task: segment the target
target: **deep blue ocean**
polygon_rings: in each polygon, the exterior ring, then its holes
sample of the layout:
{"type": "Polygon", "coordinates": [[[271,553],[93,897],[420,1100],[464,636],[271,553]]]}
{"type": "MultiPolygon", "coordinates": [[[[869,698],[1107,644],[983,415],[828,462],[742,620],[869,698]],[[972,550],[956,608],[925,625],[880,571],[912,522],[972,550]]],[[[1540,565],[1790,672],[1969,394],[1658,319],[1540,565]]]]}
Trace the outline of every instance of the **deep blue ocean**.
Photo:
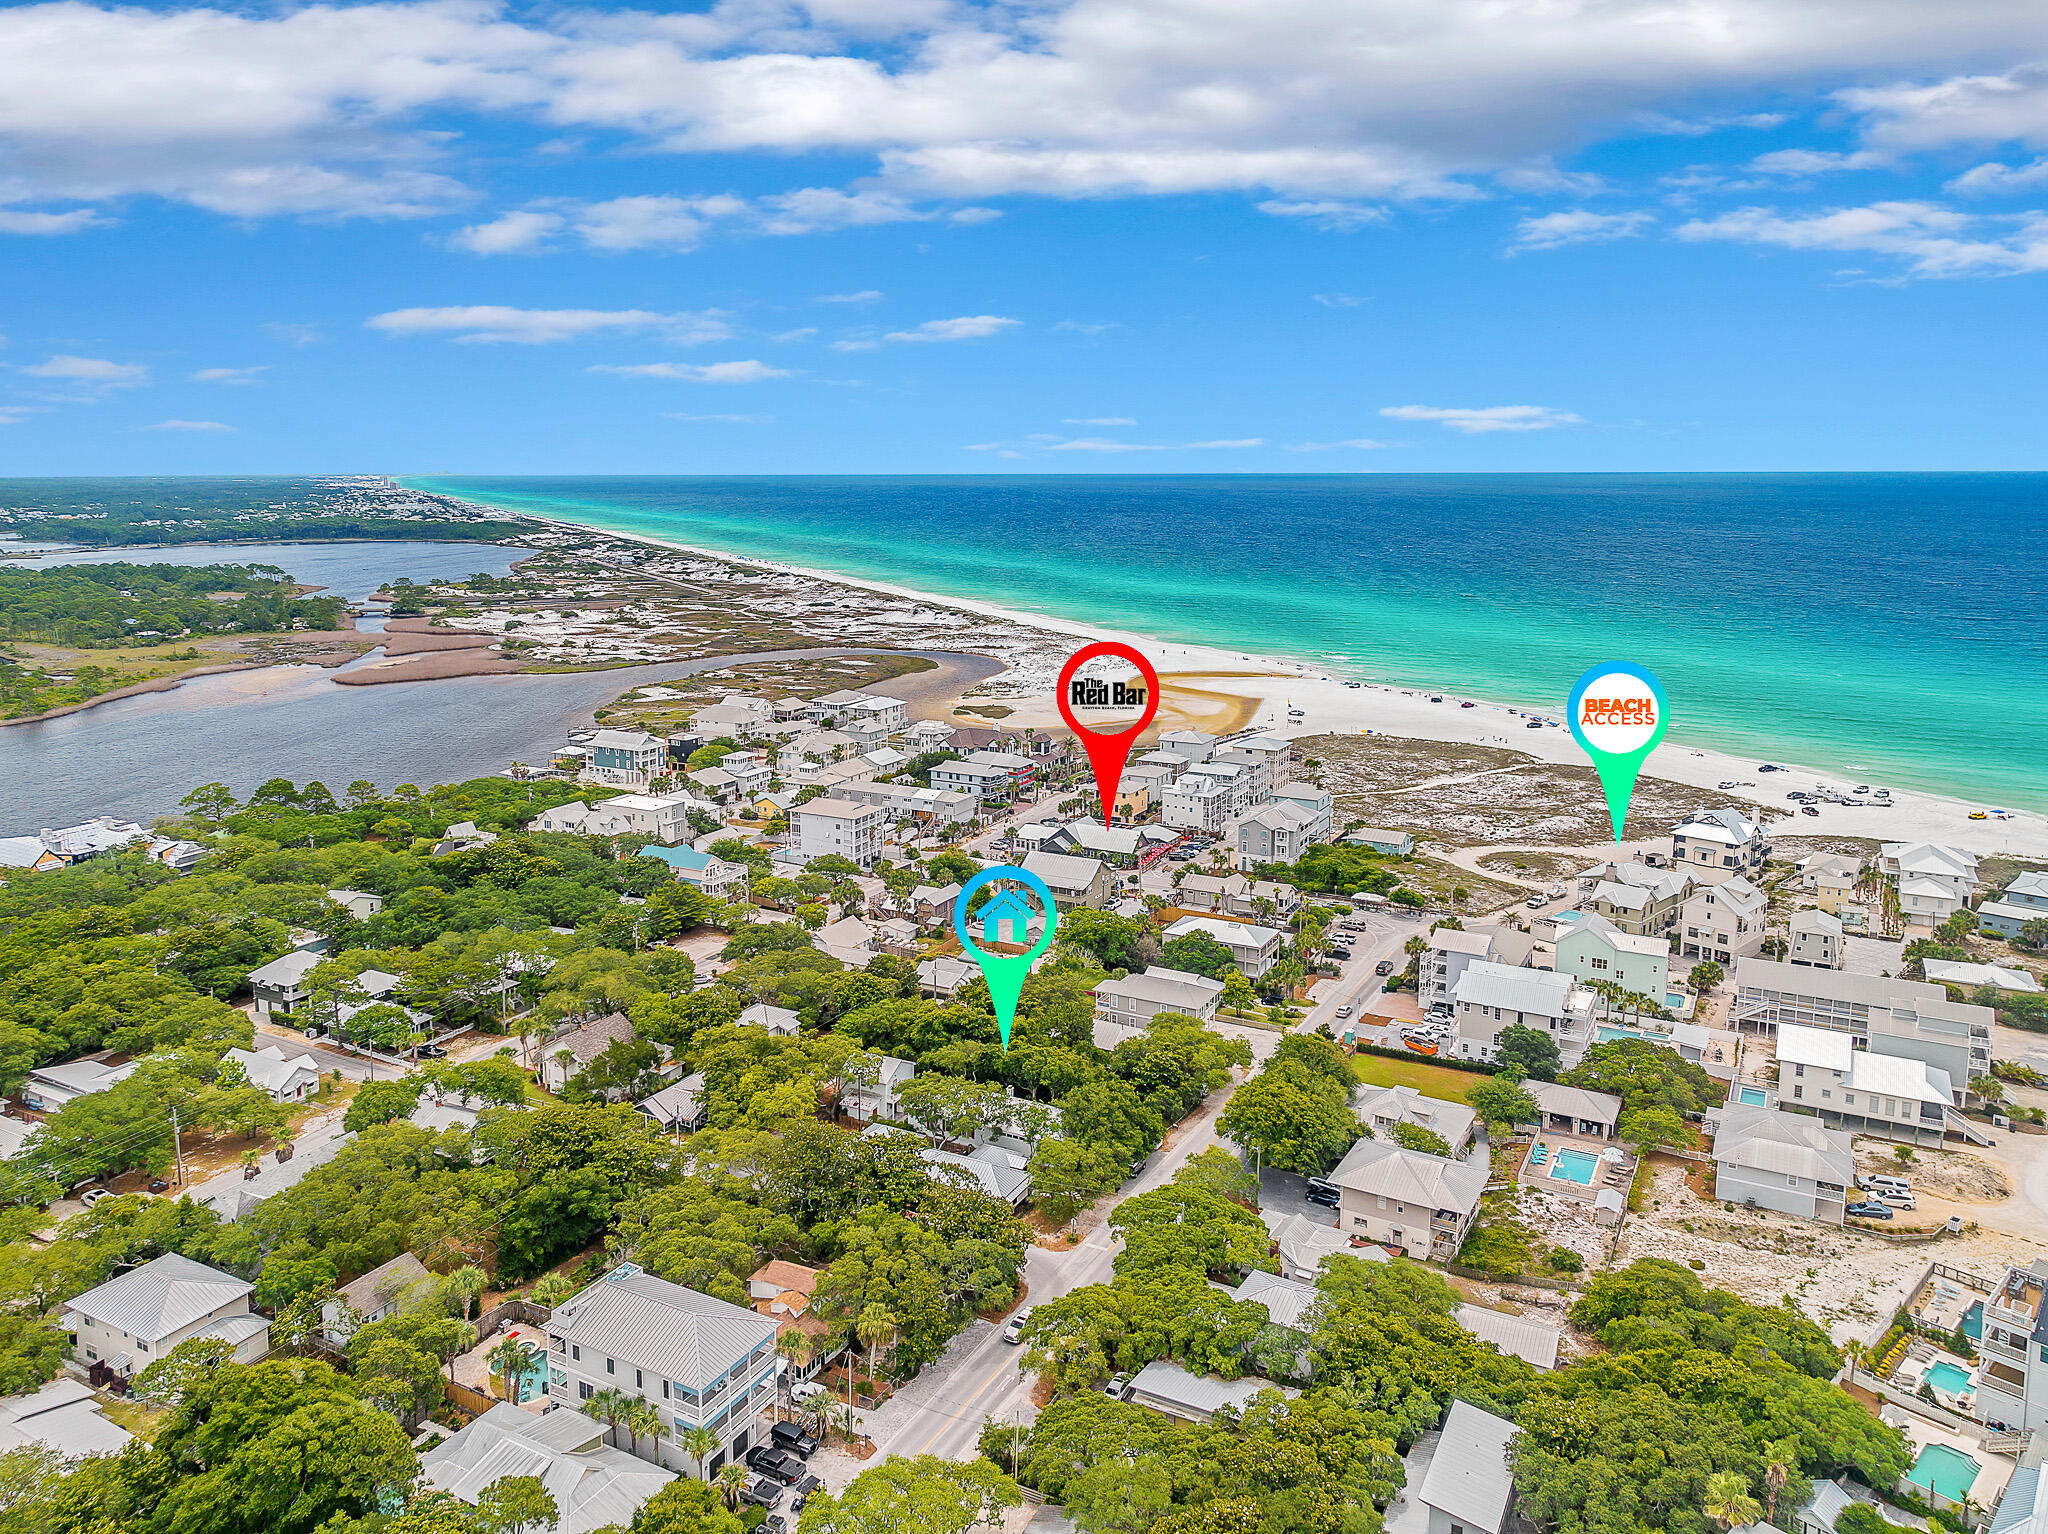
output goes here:
{"type": "Polygon", "coordinates": [[[1444,687],[1499,702],[1560,708],[1574,678],[1596,661],[1631,659],[1657,671],[1671,700],[1674,739],[2002,805],[2048,806],[2048,474],[1669,474],[1623,475],[408,478],[407,484],[476,502],[1172,639],[1304,660],[1356,677],[1444,687]]]}

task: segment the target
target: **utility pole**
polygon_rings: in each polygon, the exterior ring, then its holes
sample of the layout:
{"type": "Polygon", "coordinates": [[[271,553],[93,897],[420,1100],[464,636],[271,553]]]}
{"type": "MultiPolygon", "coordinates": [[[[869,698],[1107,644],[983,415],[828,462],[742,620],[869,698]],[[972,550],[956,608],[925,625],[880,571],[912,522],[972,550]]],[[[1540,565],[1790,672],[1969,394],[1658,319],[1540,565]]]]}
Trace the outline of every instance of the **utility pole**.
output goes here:
{"type": "Polygon", "coordinates": [[[174,1159],[176,1168],[178,1185],[182,1188],[185,1182],[185,1177],[182,1159],[181,1133],[178,1110],[174,1105],[171,1110],[174,1133],[174,1159]]]}

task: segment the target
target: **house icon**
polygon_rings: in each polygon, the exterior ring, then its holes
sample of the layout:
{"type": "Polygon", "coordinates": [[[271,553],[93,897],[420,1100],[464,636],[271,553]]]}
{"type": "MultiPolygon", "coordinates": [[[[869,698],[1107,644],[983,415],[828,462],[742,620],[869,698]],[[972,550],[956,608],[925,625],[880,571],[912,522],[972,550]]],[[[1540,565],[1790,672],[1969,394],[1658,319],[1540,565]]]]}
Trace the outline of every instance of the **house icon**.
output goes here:
{"type": "Polygon", "coordinates": [[[987,943],[1003,942],[1000,931],[1003,922],[1009,922],[1011,931],[1010,942],[1021,945],[1030,943],[1028,927],[1033,912],[1016,890],[1004,890],[983,906],[978,914],[982,924],[982,940],[987,943]]]}

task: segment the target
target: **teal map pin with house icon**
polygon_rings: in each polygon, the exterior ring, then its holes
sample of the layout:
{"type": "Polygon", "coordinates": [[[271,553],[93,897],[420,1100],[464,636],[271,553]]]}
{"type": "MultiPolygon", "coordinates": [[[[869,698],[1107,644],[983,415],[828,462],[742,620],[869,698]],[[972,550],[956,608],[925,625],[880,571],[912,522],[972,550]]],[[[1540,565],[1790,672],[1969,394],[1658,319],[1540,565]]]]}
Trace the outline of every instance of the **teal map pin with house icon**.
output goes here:
{"type": "Polygon", "coordinates": [[[991,866],[971,877],[954,901],[954,928],[965,953],[975,961],[986,980],[997,1019],[1003,1048],[1007,1051],[1022,986],[1034,961],[1050,947],[1057,927],[1057,906],[1047,886],[1036,875],[1015,866],[991,866]],[[990,898],[970,914],[971,898],[987,885],[997,885],[990,898]],[[1024,953],[1009,954],[992,951],[998,944],[1029,945],[1024,953]],[[1042,912],[1043,928],[1035,943],[1030,938],[1030,928],[1042,912]],[[1026,894],[1037,897],[1038,911],[1034,911],[1026,894]],[[979,928],[979,944],[973,933],[979,928]]]}

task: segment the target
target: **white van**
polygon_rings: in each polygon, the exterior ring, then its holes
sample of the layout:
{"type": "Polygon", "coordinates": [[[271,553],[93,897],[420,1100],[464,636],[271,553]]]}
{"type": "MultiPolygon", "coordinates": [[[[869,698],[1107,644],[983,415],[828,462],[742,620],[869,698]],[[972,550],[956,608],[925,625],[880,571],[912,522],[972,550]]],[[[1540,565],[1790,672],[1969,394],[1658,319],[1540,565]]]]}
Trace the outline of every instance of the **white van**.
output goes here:
{"type": "Polygon", "coordinates": [[[1909,1211],[1917,1208],[1915,1197],[1911,1192],[1892,1189],[1877,1190],[1878,1199],[1887,1206],[1898,1210],[1909,1211]]]}
{"type": "Polygon", "coordinates": [[[1885,1174],[1872,1174],[1857,1178],[1858,1187],[1881,1194],[1894,1192],[1904,1194],[1911,1194],[1911,1184],[1909,1179],[1885,1174]]]}

